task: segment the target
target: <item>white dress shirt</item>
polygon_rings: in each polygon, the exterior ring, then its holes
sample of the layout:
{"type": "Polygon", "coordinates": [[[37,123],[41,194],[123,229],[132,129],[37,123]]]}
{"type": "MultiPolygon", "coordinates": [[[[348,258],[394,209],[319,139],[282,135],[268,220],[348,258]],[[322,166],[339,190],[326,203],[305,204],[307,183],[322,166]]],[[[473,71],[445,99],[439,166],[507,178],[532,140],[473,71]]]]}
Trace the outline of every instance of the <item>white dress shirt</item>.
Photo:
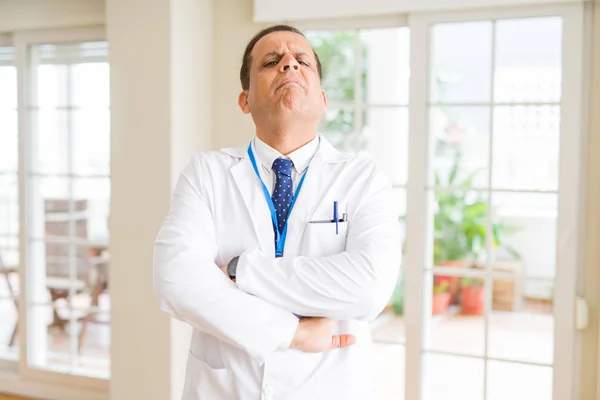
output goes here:
{"type": "Polygon", "coordinates": [[[262,169],[259,166],[260,176],[272,196],[276,181],[276,175],[272,170],[272,164],[279,157],[293,161],[292,175],[293,189],[294,193],[303,173],[307,169],[319,146],[319,139],[317,134],[314,139],[286,156],[283,155],[257,137],[253,140],[253,148],[258,164],[262,165],[262,169]]]}

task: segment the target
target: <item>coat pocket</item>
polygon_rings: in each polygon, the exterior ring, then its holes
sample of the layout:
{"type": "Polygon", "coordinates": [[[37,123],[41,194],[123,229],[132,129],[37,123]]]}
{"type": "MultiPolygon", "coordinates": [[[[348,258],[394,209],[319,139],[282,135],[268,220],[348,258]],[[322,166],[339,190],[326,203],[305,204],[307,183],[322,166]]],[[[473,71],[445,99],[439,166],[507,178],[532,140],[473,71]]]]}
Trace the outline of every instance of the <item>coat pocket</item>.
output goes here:
{"type": "Polygon", "coordinates": [[[304,233],[303,244],[303,255],[314,257],[328,256],[343,252],[346,248],[346,242],[348,222],[339,222],[337,228],[335,223],[314,223],[308,222],[304,233]]]}
{"type": "Polygon", "coordinates": [[[189,352],[186,370],[186,375],[183,393],[182,400],[199,400],[212,399],[225,400],[235,400],[232,377],[229,370],[225,368],[212,368],[205,362],[196,356],[191,352],[189,352]]]}

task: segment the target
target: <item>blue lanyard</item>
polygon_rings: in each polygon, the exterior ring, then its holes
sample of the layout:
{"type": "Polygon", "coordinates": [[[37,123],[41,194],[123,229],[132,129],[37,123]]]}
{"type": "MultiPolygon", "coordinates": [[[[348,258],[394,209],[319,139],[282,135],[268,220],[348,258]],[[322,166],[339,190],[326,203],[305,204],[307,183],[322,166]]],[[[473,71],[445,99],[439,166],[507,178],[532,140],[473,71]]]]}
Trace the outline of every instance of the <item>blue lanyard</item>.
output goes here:
{"type": "MultiPolygon", "coordinates": [[[[255,158],[251,148],[251,142],[248,148],[249,157],[255,172],[262,185],[266,200],[269,207],[276,237],[275,239],[276,257],[282,257],[287,235],[288,220],[287,218],[282,232],[280,234],[278,227],[276,210],[270,194],[266,186],[260,176],[255,158]]],[[[291,205],[288,214],[288,219],[291,213],[305,178],[308,167],[303,174],[300,180],[293,196],[291,205]]]]}

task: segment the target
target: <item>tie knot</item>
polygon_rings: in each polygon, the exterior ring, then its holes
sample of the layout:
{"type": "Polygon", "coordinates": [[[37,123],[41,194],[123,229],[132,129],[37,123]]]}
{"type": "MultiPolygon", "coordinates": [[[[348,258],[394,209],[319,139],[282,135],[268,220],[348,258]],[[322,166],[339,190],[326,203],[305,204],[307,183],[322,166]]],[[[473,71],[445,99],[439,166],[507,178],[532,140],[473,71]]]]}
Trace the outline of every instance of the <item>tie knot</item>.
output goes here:
{"type": "Polygon", "coordinates": [[[291,177],[291,172],[293,164],[291,160],[289,160],[282,158],[278,158],[273,161],[272,167],[273,171],[278,174],[282,174],[291,177]]]}

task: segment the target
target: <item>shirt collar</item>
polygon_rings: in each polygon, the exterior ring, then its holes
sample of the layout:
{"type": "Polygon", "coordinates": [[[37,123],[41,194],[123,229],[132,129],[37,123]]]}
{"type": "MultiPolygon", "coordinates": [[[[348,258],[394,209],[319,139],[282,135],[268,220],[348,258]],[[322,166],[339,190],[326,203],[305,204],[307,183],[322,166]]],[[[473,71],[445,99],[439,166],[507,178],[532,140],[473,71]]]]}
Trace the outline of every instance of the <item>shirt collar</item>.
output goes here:
{"type": "Polygon", "coordinates": [[[319,137],[317,134],[314,139],[309,142],[288,155],[284,156],[276,150],[255,136],[254,145],[257,156],[261,164],[269,171],[271,171],[273,162],[280,157],[291,160],[297,173],[302,173],[308,166],[311,160],[318,150],[319,144],[319,137]]]}

